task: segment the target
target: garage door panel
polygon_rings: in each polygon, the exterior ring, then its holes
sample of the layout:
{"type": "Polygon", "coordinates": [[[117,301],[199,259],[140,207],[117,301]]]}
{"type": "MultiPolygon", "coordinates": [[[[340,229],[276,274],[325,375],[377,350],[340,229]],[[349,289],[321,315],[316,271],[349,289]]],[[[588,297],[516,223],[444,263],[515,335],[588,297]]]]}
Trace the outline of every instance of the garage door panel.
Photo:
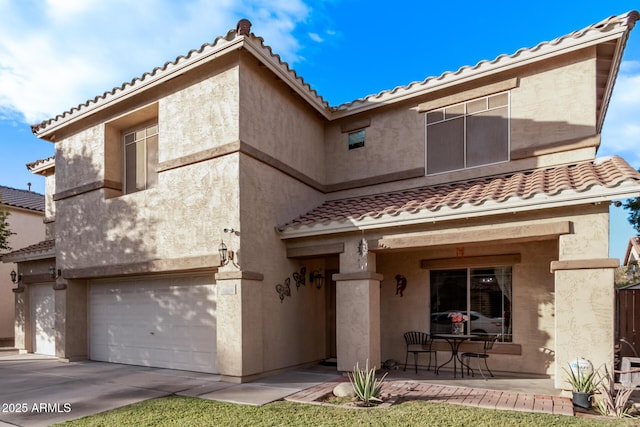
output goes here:
{"type": "Polygon", "coordinates": [[[89,294],[90,320],[90,357],[95,360],[216,373],[216,310],[215,288],[209,275],[160,277],[111,281],[96,281],[91,284],[89,294]]]}

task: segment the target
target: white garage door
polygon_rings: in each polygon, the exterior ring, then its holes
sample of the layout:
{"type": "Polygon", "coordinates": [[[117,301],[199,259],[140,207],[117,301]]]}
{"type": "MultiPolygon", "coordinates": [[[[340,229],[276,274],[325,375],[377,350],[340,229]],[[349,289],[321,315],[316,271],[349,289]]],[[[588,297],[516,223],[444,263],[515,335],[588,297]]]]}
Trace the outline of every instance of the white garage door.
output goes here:
{"type": "Polygon", "coordinates": [[[212,275],[190,275],[135,278],[123,280],[93,280],[89,289],[89,338],[90,358],[93,360],[185,370],[216,373],[216,298],[212,275]]]}
{"type": "Polygon", "coordinates": [[[41,285],[31,285],[30,297],[31,317],[31,331],[33,350],[34,353],[55,356],[55,300],[54,291],[51,284],[41,285]]]}

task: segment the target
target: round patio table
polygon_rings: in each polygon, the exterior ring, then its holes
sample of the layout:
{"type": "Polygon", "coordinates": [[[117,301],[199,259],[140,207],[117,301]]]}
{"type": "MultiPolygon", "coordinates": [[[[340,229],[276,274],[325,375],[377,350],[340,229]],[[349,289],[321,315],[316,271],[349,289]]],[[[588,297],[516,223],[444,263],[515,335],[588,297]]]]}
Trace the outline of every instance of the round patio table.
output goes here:
{"type": "Polygon", "coordinates": [[[446,340],[449,345],[451,349],[451,357],[445,362],[436,368],[435,373],[437,374],[439,373],[439,369],[453,361],[453,365],[454,379],[456,378],[457,368],[457,362],[460,362],[461,374],[462,378],[464,378],[464,366],[468,366],[459,358],[458,353],[459,348],[462,342],[469,340],[476,337],[475,335],[455,334],[434,334],[431,336],[435,339],[442,339],[446,340]]]}

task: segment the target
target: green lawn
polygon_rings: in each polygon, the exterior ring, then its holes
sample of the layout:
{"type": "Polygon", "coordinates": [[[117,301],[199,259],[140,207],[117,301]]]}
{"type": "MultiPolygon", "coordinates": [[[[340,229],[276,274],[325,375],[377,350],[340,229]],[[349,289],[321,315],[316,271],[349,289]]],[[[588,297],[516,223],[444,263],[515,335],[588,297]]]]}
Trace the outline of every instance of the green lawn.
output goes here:
{"type": "Polygon", "coordinates": [[[411,401],[398,404],[386,408],[354,409],[302,404],[281,401],[258,407],[225,403],[195,398],[177,397],[173,396],[151,400],[61,424],[65,426],[312,426],[465,426],[473,427],[486,426],[600,426],[604,425],[621,426],[637,425],[639,420],[611,420],[529,413],[525,412],[491,410],[447,404],[439,404],[421,401],[411,401]]]}

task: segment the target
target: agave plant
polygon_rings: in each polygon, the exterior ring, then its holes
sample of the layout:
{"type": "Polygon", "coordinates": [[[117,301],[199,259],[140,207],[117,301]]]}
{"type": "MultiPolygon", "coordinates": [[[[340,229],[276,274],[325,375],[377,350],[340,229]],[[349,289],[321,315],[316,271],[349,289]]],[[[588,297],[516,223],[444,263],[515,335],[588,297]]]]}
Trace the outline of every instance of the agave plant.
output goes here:
{"type": "Polygon", "coordinates": [[[358,399],[362,401],[364,405],[371,406],[375,403],[383,402],[381,398],[380,399],[382,384],[387,374],[386,372],[380,380],[376,379],[375,374],[375,368],[369,369],[369,362],[367,358],[365,369],[361,370],[357,362],[352,374],[348,374],[351,384],[358,399]]]}
{"type": "Polygon", "coordinates": [[[581,368],[575,370],[570,367],[570,369],[564,369],[567,374],[567,382],[571,385],[573,392],[590,393],[594,393],[597,388],[600,381],[597,370],[593,370],[590,372],[582,372],[581,368]]]}
{"type": "Polygon", "coordinates": [[[621,417],[630,416],[630,412],[632,407],[629,399],[635,387],[624,386],[620,389],[616,389],[614,375],[608,371],[607,366],[604,367],[605,373],[601,379],[600,386],[601,398],[598,402],[597,409],[603,415],[621,418],[621,417]]]}

